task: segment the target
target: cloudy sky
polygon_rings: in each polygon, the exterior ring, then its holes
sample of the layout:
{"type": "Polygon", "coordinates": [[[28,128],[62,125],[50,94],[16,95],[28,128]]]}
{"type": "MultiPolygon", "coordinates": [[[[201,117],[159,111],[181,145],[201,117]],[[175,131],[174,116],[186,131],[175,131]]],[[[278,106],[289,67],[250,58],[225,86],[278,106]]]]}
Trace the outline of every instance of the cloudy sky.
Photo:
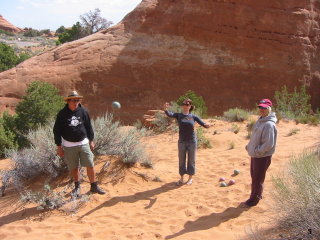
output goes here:
{"type": "Polygon", "coordinates": [[[0,13],[3,17],[14,25],[21,28],[30,27],[40,30],[45,29],[55,30],[61,26],[70,27],[78,21],[79,21],[79,16],[83,14],[98,8],[101,10],[101,16],[114,23],[115,24],[122,20],[124,16],[135,8],[142,0],[0,0],[0,13]]]}

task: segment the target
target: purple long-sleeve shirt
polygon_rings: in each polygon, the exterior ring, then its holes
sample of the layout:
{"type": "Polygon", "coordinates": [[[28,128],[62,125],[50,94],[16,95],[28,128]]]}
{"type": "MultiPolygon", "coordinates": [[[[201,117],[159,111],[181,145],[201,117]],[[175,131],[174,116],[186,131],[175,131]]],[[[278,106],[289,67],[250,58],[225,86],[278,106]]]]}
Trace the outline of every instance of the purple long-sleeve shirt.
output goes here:
{"type": "Polygon", "coordinates": [[[174,113],[170,111],[166,110],[165,112],[168,117],[175,118],[177,119],[179,127],[179,141],[191,141],[196,142],[197,140],[196,135],[194,131],[194,125],[196,121],[199,124],[204,127],[205,123],[197,116],[191,113],[187,114],[179,113],[174,113]]]}

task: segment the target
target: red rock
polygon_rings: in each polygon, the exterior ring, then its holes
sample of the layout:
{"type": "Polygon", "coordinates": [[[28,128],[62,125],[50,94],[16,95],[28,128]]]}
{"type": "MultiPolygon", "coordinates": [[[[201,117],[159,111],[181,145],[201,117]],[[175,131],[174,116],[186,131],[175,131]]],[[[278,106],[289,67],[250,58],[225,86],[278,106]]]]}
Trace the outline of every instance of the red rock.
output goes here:
{"type": "Polygon", "coordinates": [[[232,107],[253,108],[258,100],[265,98],[273,98],[275,91],[286,85],[291,89],[305,82],[311,89],[313,107],[320,107],[320,74],[319,41],[320,37],[319,24],[319,1],[283,0],[237,0],[211,1],[145,0],[116,26],[79,40],[64,44],[28,60],[14,68],[0,74],[0,104],[4,105],[7,98],[20,98],[24,93],[27,84],[35,80],[51,82],[60,89],[62,95],[66,95],[71,89],[77,89],[79,93],[84,95],[84,100],[93,115],[101,114],[110,109],[111,102],[116,99],[121,102],[122,107],[118,114],[121,119],[134,121],[142,116],[149,109],[162,109],[164,102],[175,100],[188,90],[192,90],[203,97],[208,107],[209,116],[219,114],[232,107]]]}
{"type": "Polygon", "coordinates": [[[4,16],[0,15],[0,29],[8,32],[17,33],[23,31],[23,29],[17,27],[12,24],[4,18],[2,17],[4,16]]]}

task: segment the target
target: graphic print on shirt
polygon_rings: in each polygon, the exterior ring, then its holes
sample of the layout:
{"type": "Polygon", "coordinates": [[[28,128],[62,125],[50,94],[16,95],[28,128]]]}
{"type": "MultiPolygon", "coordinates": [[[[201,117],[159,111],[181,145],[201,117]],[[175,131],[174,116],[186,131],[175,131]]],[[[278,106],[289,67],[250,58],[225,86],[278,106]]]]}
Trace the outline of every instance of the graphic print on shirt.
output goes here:
{"type": "Polygon", "coordinates": [[[75,127],[83,123],[80,121],[80,117],[72,116],[72,118],[67,120],[70,121],[69,127],[70,126],[74,126],[75,127]]]}

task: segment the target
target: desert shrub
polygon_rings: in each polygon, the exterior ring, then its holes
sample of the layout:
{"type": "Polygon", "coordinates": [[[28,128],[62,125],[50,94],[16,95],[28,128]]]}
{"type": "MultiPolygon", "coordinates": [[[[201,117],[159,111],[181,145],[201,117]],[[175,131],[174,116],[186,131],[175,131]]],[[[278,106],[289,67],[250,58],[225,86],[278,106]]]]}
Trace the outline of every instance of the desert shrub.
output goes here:
{"type": "Polygon", "coordinates": [[[188,98],[192,100],[193,104],[195,107],[194,114],[195,114],[201,117],[206,117],[207,115],[207,108],[204,100],[202,96],[199,96],[194,92],[190,90],[183,94],[185,95],[180,96],[176,102],[179,106],[181,106],[183,101],[188,98]]]}
{"type": "Polygon", "coordinates": [[[28,37],[36,37],[41,35],[40,31],[36,30],[37,29],[28,28],[24,28],[25,32],[24,30],[23,36],[28,37]]]}
{"type": "Polygon", "coordinates": [[[149,159],[145,159],[145,160],[141,162],[141,166],[145,167],[146,168],[153,168],[153,164],[151,160],[149,159]]]}
{"type": "Polygon", "coordinates": [[[0,29],[0,34],[4,34],[8,36],[15,36],[15,34],[11,32],[10,32],[0,29]]]}
{"type": "Polygon", "coordinates": [[[232,140],[232,142],[230,142],[229,146],[229,150],[234,149],[235,148],[235,144],[232,140]]]}
{"type": "Polygon", "coordinates": [[[127,165],[127,166],[131,166],[138,162],[146,163],[147,165],[147,157],[143,146],[140,141],[140,137],[138,133],[137,133],[135,129],[132,129],[128,131],[120,131],[119,141],[118,144],[118,151],[117,156],[118,154],[121,158],[123,163],[127,165]]]}
{"type": "Polygon", "coordinates": [[[135,127],[137,131],[141,136],[142,137],[150,136],[154,134],[151,127],[147,128],[144,126],[140,119],[138,119],[137,121],[136,119],[136,123],[135,121],[133,125],[135,127]]]}
{"type": "Polygon", "coordinates": [[[259,226],[255,225],[250,225],[245,228],[245,236],[240,237],[237,239],[242,240],[272,240],[288,240],[290,239],[279,238],[276,236],[275,235],[277,234],[272,234],[272,236],[259,226]]]}
{"type": "Polygon", "coordinates": [[[315,125],[315,126],[319,124],[320,122],[320,117],[317,115],[312,115],[308,114],[310,115],[305,115],[299,116],[295,118],[296,123],[308,124],[315,125]]]}
{"type": "Polygon", "coordinates": [[[47,34],[45,35],[49,35],[51,33],[50,29],[42,29],[44,30],[40,30],[40,35],[47,34]]]}
{"type": "Polygon", "coordinates": [[[249,116],[250,115],[248,111],[242,109],[236,108],[232,109],[230,109],[223,114],[224,118],[228,121],[233,122],[242,122],[246,120],[248,120],[249,116]]]}
{"type": "Polygon", "coordinates": [[[282,228],[287,230],[290,239],[320,239],[320,170],[319,159],[320,161],[320,149],[319,146],[314,149],[307,151],[300,155],[291,159],[288,169],[287,175],[274,177],[273,180],[276,190],[274,196],[276,201],[276,205],[280,218],[279,223],[282,228]]]}
{"type": "Polygon", "coordinates": [[[312,113],[310,101],[311,97],[307,92],[306,86],[302,85],[300,89],[294,88],[293,92],[289,92],[286,86],[282,87],[280,91],[276,91],[274,97],[276,101],[276,106],[275,108],[277,113],[281,118],[290,119],[294,119],[298,122],[303,123],[307,123],[318,124],[320,120],[316,114],[310,114],[312,113]]]}
{"type": "Polygon", "coordinates": [[[114,155],[119,156],[124,164],[130,166],[138,162],[144,162],[148,159],[144,150],[144,148],[140,141],[141,136],[138,130],[134,128],[129,130],[120,128],[120,123],[117,121],[113,121],[113,115],[108,113],[102,117],[95,119],[92,124],[95,132],[95,148],[94,153],[100,155],[114,155]]]}
{"type": "Polygon", "coordinates": [[[27,136],[28,142],[29,140],[31,144],[30,148],[26,148],[19,150],[11,149],[6,152],[7,157],[11,159],[13,163],[13,170],[3,171],[1,174],[4,186],[7,187],[11,183],[16,189],[20,190],[24,188],[27,184],[35,178],[41,176],[46,176],[47,179],[52,179],[67,171],[66,165],[62,159],[56,155],[56,148],[52,131],[53,123],[40,127],[38,130],[29,132],[27,136]]]}
{"type": "MultiPolygon", "coordinates": [[[[175,119],[167,117],[165,113],[161,111],[162,112],[156,112],[155,116],[155,120],[152,122],[154,126],[153,130],[157,133],[161,133],[166,131],[169,130],[175,130],[175,126],[177,126],[177,124],[173,124],[175,121],[175,119]]],[[[169,107],[168,110],[172,112],[181,112],[181,107],[175,102],[171,102],[169,107]]]]}
{"type": "Polygon", "coordinates": [[[200,128],[197,128],[196,132],[197,140],[198,140],[197,144],[197,148],[212,148],[212,146],[210,140],[206,137],[205,136],[203,132],[203,128],[202,127],[198,127],[200,128]]]}
{"type": "Polygon", "coordinates": [[[296,134],[301,130],[297,128],[292,128],[294,129],[291,129],[287,136],[291,136],[296,134]]]}
{"type": "Polygon", "coordinates": [[[293,92],[288,92],[288,90],[286,86],[282,87],[280,91],[276,91],[274,97],[276,101],[276,110],[282,114],[282,116],[291,119],[298,116],[302,116],[310,113],[311,111],[311,106],[309,102],[311,98],[309,94],[307,92],[306,88],[303,84],[300,89],[300,91],[296,89],[295,87],[293,92]]]}
{"type": "Polygon", "coordinates": [[[90,195],[85,194],[80,196],[80,197],[68,199],[66,198],[69,187],[70,189],[70,184],[65,187],[62,191],[54,191],[49,184],[45,183],[42,190],[36,191],[26,190],[20,193],[20,200],[25,203],[27,202],[36,204],[38,210],[49,210],[58,209],[64,212],[69,214],[73,214],[77,212],[81,207],[85,203],[90,200],[90,195]]]}
{"type": "Polygon", "coordinates": [[[37,209],[40,210],[49,210],[56,209],[62,206],[65,202],[64,198],[65,192],[54,192],[48,184],[45,184],[42,191],[34,192],[29,190],[23,191],[20,195],[22,203],[23,202],[28,202],[37,204],[37,209]]]}
{"type": "Polygon", "coordinates": [[[247,138],[249,139],[251,137],[253,128],[255,123],[257,122],[255,120],[251,120],[247,123],[246,128],[247,126],[247,138]]]}
{"type": "Polygon", "coordinates": [[[236,134],[239,133],[240,129],[240,126],[236,124],[232,124],[231,131],[236,134]]]}

